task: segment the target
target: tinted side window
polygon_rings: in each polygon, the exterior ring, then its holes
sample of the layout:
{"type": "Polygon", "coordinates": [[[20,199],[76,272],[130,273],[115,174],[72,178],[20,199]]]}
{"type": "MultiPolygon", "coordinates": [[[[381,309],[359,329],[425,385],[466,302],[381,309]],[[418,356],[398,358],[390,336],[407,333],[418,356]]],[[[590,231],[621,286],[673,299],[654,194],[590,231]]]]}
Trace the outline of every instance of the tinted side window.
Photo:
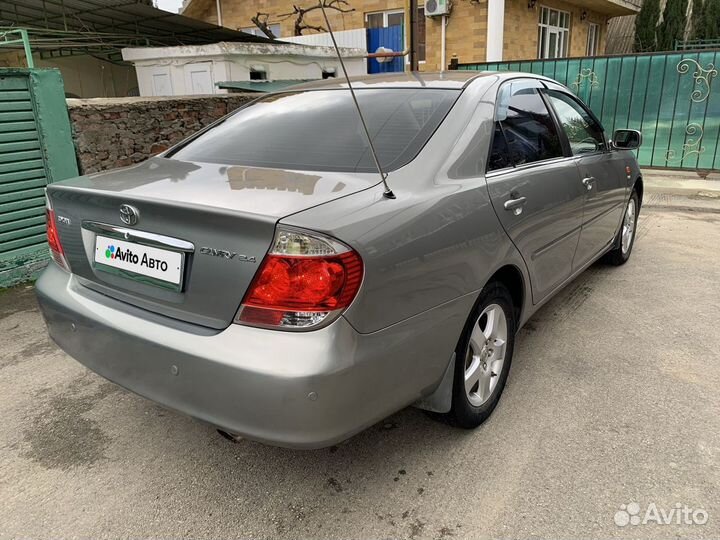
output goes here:
{"type": "Polygon", "coordinates": [[[496,119],[500,122],[512,162],[515,166],[563,156],[563,152],[556,128],[551,116],[537,89],[513,82],[511,92],[501,93],[496,119]]]}
{"type": "Polygon", "coordinates": [[[514,166],[510,156],[510,152],[499,121],[495,121],[494,133],[493,133],[491,150],[488,162],[488,170],[497,170],[514,166]]]}
{"type": "Polygon", "coordinates": [[[604,140],[602,128],[576,100],[564,93],[548,89],[547,95],[558,116],[563,129],[568,138],[573,155],[592,153],[604,149],[604,140]]]}

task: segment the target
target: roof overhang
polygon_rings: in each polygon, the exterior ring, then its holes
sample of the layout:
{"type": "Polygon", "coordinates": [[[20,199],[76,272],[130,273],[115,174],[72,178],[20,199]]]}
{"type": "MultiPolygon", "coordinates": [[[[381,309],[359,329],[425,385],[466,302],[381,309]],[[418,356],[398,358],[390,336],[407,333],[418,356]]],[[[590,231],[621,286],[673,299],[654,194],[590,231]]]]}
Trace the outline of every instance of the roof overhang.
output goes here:
{"type": "Polygon", "coordinates": [[[65,51],[95,54],[118,50],[130,46],[156,46],[199,45],[218,42],[273,43],[270,39],[214,25],[195,19],[157,9],[149,2],[141,0],[12,0],[12,2],[0,1],[0,27],[11,28],[27,28],[33,51],[65,51]]]}
{"type": "MultiPolygon", "coordinates": [[[[222,58],[237,56],[283,56],[325,59],[336,59],[337,55],[333,47],[313,46],[275,41],[268,43],[246,43],[224,42],[202,45],[194,45],[167,47],[139,47],[123,48],[122,55],[124,60],[136,63],[160,59],[181,58],[201,58],[205,57],[222,58]]],[[[345,48],[340,50],[344,58],[363,58],[367,53],[360,49],[345,48]]]]}
{"type": "Polygon", "coordinates": [[[569,0],[567,2],[585,9],[612,17],[634,15],[640,11],[640,6],[628,0],[569,0]]]}

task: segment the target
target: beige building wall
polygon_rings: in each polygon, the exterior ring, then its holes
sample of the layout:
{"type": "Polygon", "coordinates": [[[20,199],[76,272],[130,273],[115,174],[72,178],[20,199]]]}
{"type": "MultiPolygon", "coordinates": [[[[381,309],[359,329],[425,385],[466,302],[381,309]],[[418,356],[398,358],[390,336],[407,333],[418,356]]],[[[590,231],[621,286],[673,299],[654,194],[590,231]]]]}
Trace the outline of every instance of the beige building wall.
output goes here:
{"type": "MultiPolygon", "coordinates": [[[[290,0],[221,0],[222,21],[223,26],[234,29],[240,29],[254,26],[251,18],[260,13],[268,14],[268,24],[281,24],[281,37],[295,36],[296,15],[284,16],[293,12],[293,4],[302,8],[318,4],[313,0],[294,1],[290,0]]],[[[349,6],[339,6],[346,10],[353,7],[354,11],[343,13],[333,9],[326,9],[333,30],[346,30],[365,27],[365,13],[398,9],[406,10],[406,0],[348,0],[349,6]]],[[[217,24],[216,0],[193,0],[181,14],[217,24]]],[[[315,10],[304,16],[304,22],[313,26],[324,27],[325,23],[320,10],[315,10]]],[[[311,29],[304,33],[314,33],[311,29]]]]}
{"type": "MultiPolygon", "coordinates": [[[[528,0],[505,0],[503,60],[537,59],[538,21],[541,5],[570,12],[570,29],[569,56],[578,57],[585,56],[589,23],[599,24],[600,36],[598,54],[604,54],[609,16],[560,0],[538,0],[534,7],[528,7],[528,0]],[[583,11],[587,16],[582,20],[583,11]]],[[[455,58],[461,63],[485,62],[488,12],[487,1],[456,0],[446,26],[446,64],[455,58]]],[[[285,18],[281,16],[292,11],[294,0],[222,0],[223,26],[238,29],[254,26],[250,19],[259,12],[269,14],[268,22],[281,24],[281,37],[294,35],[295,16],[285,18]]],[[[346,30],[364,27],[366,13],[399,9],[404,10],[406,29],[409,23],[409,0],[347,0],[356,11],[346,13],[328,10],[333,30],[346,30]]],[[[441,69],[441,40],[442,18],[426,18],[426,62],[419,67],[421,71],[432,71],[441,69]]],[[[214,23],[217,21],[216,0],[193,0],[182,14],[214,23]]],[[[307,23],[318,26],[324,26],[321,13],[317,10],[306,17],[307,23]]],[[[301,6],[313,5],[316,0],[305,0],[296,3],[301,6]]]]}
{"type": "MultiPolygon", "coordinates": [[[[487,28],[487,10],[486,3],[470,2],[465,0],[455,2],[446,27],[446,60],[448,64],[455,54],[462,62],[485,61],[485,36],[487,28]]],[[[268,13],[268,24],[278,23],[281,25],[281,38],[294,35],[296,15],[286,18],[281,15],[292,12],[294,1],[290,0],[222,0],[222,10],[223,26],[235,29],[239,29],[253,26],[252,17],[259,13],[268,13]]],[[[408,0],[348,0],[349,4],[355,11],[347,13],[340,13],[334,10],[327,11],[333,30],[347,30],[365,27],[365,18],[368,13],[397,10],[404,10],[406,29],[410,21],[408,0]]],[[[420,65],[420,70],[425,71],[439,70],[441,55],[441,18],[426,18],[426,62],[420,65]]],[[[214,0],[193,0],[182,14],[213,23],[217,22],[216,4],[214,0]]],[[[305,22],[315,26],[325,26],[321,12],[316,10],[305,17],[305,22]]],[[[301,7],[315,4],[315,1],[296,2],[301,7]]],[[[312,29],[305,32],[312,33],[312,29]]]]}
{"type": "MultiPolygon", "coordinates": [[[[457,58],[460,63],[477,62],[484,62],[486,58],[487,10],[487,2],[478,3],[466,1],[455,1],[450,15],[447,19],[446,32],[446,64],[449,64],[452,58],[457,58]]],[[[421,71],[433,71],[441,69],[441,44],[442,18],[438,17],[426,18],[426,51],[427,61],[425,65],[420,67],[421,71]]]]}
{"type": "Polygon", "coordinates": [[[589,23],[599,24],[600,33],[599,54],[604,54],[608,17],[606,16],[560,0],[554,0],[538,1],[533,9],[528,7],[528,0],[505,0],[505,12],[503,60],[520,60],[537,58],[538,40],[538,25],[541,7],[544,6],[565,11],[570,13],[570,29],[569,56],[576,57],[585,56],[586,51],[589,23]],[[583,11],[586,11],[586,20],[581,20],[583,11]]]}

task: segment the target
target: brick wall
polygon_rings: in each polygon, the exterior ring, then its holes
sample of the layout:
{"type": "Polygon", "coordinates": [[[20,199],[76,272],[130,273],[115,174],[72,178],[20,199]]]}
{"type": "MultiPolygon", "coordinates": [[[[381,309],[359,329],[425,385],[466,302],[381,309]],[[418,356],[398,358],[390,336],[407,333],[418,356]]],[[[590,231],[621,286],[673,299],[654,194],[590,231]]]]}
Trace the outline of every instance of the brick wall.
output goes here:
{"type": "MultiPolygon", "coordinates": [[[[295,16],[282,17],[288,13],[292,13],[294,4],[304,8],[317,4],[317,0],[222,0],[222,18],[223,26],[235,29],[239,29],[254,26],[251,18],[258,13],[268,14],[268,24],[279,23],[281,27],[281,37],[295,36],[295,16]]],[[[355,10],[345,13],[330,9],[326,9],[333,31],[347,30],[365,27],[365,13],[389,10],[401,10],[406,8],[406,0],[347,0],[348,6],[342,6],[344,10],[351,8],[355,10]]],[[[213,23],[217,23],[216,0],[193,0],[182,14],[213,23]]],[[[315,10],[305,15],[304,22],[311,25],[325,27],[325,23],[320,10],[315,10]]],[[[311,29],[304,33],[314,33],[311,29]]]]}
{"type": "MultiPolygon", "coordinates": [[[[480,3],[464,0],[454,2],[451,15],[447,20],[446,33],[446,68],[453,57],[457,57],[459,62],[465,63],[476,62],[484,62],[486,58],[487,16],[487,2],[480,3]]],[[[441,69],[441,41],[442,17],[426,18],[426,64],[420,66],[420,71],[436,71],[441,69]]],[[[424,4],[419,1],[420,5],[424,4]]]]}
{"type": "MultiPolygon", "coordinates": [[[[571,12],[569,56],[585,56],[589,22],[600,24],[600,34],[599,55],[605,50],[608,16],[563,0],[539,0],[534,8],[528,8],[528,0],[505,0],[504,60],[533,59],[537,57],[538,19],[541,5],[571,12]],[[587,15],[586,20],[580,20],[584,10],[587,15]]],[[[446,28],[446,60],[448,64],[454,56],[462,63],[482,62],[486,60],[487,14],[487,1],[456,0],[446,28]]],[[[268,22],[281,24],[281,37],[294,35],[294,16],[283,19],[282,15],[292,12],[294,3],[304,7],[317,3],[313,0],[222,0],[224,26],[235,28],[253,27],[251,18],[259,12],[269,14],[268,22]]],[[[409,0],[348,0],[349,5],[356,10],[345,14],[329,9],[328,13],[334,30],[364,28],[366,13],[388,10],[404,10],[406,25],[409,21],[409,0]]],[[[440,70],[441,18],[426,18],[426,63],[420,66],[421,71],[440,70]]],[[[183,14],[210,22],[216,22],[216,2],[212,0],[193,0],[183,14]]],[[[318,26],[325,26],[321,13],[315,10],[305,18],[307,23],[318,26]]],[[[304,33],[314,33],[312,29],[304,33]]],[[[423,5],[422,0],[417,3],[423,5]]]]}
{"type": "MultiPolygon", "coordinates": [[[[453,12],[446,29],[446,62],[449,63],[454,54],[464,62],[476,62],[485,61],[485,47],[487,24],[487,3],[471,2],[467,0],[461,0],[453,3],[453,12]]],[[[305,0],[298,2],[294,0],[223,0],[223,26],[239,29],[254,26],[251,20],[258,12],[269,14],[268,22],[281,24],[281,38],[294,35],[295,16],[283,18],[282,15],[292,12],[294,4],[304,7],[317,3],[313,0],[305,0]]],[[[346,30],[364,28],[366,14],[380,11],[401,10],[405,11],[405,23],[409,25],[409,0],[348,0],[349,6],[355,10],[348,13],[340,13],[334,10],[327,11],[333,30],[346,30]]],[[[421,71],[436,71],[440,69],[441,18],[427,18],[426,23],[426,63],[420,66],[421,71]]],[[[209,22],[217,23],[215,0],[193,0],[183,14],[209,22]]],[[[326,27],[321,12],[317,10],[308,14],[305,18],[306,23],[317,26],[326,27]]],[[[419,0],[418,5],[422,6],[425,3],[419,0]]],[[[315,32],[307,29],[306,34],[315,32]]]]}
{"type": "MultiPolygon", "coordinates": [[[[548,0],[538,1],[534,8],[528,8],[528,0],[505,0],[504,46],[503,61],[520,60],[537,58],[538,40],[538,22],[541,6],[544,6],[570,12],[570,40],[568,50],[570,57],[578,57],[585,56],[589,23],[599,23],[600,35],[599,54],[603,54],[605,47],[605,39],[607,32],[607,16],[573,4],[559,0],[548,0]],[[587,16],[585,20],[581,21],[583,10],[587,16]]],[[[461,58],[459,62],[466,62],[461,58]]]]}
{"type": "Polygon", "coordinates": [[[129,165],[142,161],[172,145],[257,96],[252,94],[231,94],[233,95],[171,98],[125,98],[71,99],[67,100],[80,171],[83,174],[129,165]]]}

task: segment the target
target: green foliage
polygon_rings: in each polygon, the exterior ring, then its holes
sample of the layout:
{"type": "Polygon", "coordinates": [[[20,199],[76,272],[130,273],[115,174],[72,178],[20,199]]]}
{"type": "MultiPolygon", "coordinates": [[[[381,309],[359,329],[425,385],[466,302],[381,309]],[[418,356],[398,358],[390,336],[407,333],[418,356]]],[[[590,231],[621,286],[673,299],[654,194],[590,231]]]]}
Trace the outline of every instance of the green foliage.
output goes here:
{"type": "Polygon", "coordinates": [[[720,39],[720,0],[694,0],[692,19],[692,39],[698,39],[709,40],[720,39]]]}
{"type": "Polygon", "coordinates": [[[708,6],[710,0],[692,0],[691,33],[691,39],[705,39],[704,35],[705,27],[704,29],[705,10],[708,6]]]}
{"type": "Polygon", "coordinates": [[[636,17],[635,24],[635,52],[650,52],[656,50],[657,40],[656,34],[657,26],[660,14],[660,0],[645,0],[639,13],[636,17]]]}
{"type": "Polygon", "coordinates": [[[682,41],[684,38],[684,33],[686,22],[687,0],[667,0],[665,8],[663,12],[663,21],[658,28],[657,37],[657,50],[664,51],[671,51],[675,49],[676,40],[682,41]]]}

